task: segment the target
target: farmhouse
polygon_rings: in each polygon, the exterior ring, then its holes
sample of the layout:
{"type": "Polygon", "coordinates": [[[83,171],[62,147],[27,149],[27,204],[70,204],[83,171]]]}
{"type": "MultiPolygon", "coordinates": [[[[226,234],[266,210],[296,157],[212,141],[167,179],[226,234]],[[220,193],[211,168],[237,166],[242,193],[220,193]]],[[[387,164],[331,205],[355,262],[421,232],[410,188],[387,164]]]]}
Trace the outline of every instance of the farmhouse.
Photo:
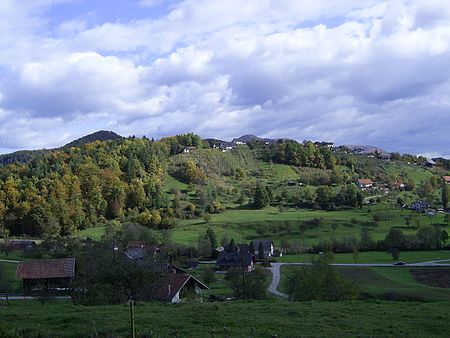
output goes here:
{"type": "Polygon", "coordinates": [[[59,259],[52,259],[36,260],[20,261],[17,267],[16,276],[23,280],[24,294],[31,294],[34,288],[48,291],[53,288],[67,288],[69,285],[71,280],[75,275],[75,258],[63,258],[59,259]]]}
{"type": "Polygon", "coordinates": [[[159,283],[155,294],[155,299],[161,301],[165,302],[178,303],[183,301],[183,299],[190,297],[200,297],[203,290],[209,290],[209,287],[201,282],[197,279],[191,275],[183,273],[177,273],[173,271],[167,274],[159,283]]]}
{"type": "Polygon", "coordinates": [[[264,257],[266,258],[275,256],[274,255],[274,246],[272,241],[270,240],[253,240],[250,245],[250,251],[257,257],[261,257],[260,250],[262,247],[264,257]]]}
{"type": "Polygon", "coordinates": [[[371,188],[373,186],[374,182],[370,179],[358,179],[357,182],[358,187],[362,189],[371,188]]]}
{"type": "Polygon", "coordinates": [[[236,252],[232,253],[225,252],[220,252],[216,260],[216,265],[219,270],[227,270],[233,268],[240,268],[244,267],[245,270],[249,272],[254,269],[253,255],[249,253],[240,253],[236,252]]]}

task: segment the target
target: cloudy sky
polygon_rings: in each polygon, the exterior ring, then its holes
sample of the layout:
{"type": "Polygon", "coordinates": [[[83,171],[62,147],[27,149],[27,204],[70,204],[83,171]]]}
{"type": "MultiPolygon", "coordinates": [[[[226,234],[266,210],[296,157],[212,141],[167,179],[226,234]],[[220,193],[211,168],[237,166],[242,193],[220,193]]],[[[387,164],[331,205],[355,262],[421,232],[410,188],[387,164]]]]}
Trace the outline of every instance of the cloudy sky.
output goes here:
{"type": "Polygon", "coordinates": [[[0,152],[58,146],[78,137],[101,129],[112,130],[122,135],[145,135],[156,138],[191,131],[206,137],[229,139],[249,132],[261,136],[334,141],[339,144],[367,144],[379,146],[387,150],[432,155],[450,155],[450,2],[446,0],[333,0],[78,0],[0,0],[0,152]]]}

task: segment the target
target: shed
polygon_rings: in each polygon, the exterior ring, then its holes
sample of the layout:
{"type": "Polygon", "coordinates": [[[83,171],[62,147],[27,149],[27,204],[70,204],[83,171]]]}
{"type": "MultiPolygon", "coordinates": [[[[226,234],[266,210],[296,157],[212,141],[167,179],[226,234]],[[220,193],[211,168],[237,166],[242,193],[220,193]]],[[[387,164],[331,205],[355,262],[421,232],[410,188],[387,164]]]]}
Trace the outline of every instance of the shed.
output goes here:
{"type": "Polygon", "coordinates": [[[67,288],[70,284],[71,279],[75,276],[75,258],[63,258],[59,259],[52,259],[34,260],[20,261],[17,266],[16,275],[19,278],[23,280],[24,293],[29,294],[33,291],[33,287],[45,289],[47,291],[52,288],[67,288]]]}

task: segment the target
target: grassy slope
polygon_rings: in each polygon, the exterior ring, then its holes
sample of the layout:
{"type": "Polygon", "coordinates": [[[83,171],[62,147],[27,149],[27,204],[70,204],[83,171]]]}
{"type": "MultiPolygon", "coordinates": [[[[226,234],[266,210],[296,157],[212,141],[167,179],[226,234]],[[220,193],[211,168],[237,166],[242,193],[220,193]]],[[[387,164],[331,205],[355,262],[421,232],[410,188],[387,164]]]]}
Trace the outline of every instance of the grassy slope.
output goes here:
{"type": "MultiPolygon", "coordinates": [[[[407,263],[411,263],[441,259],[450,259],[450,250],[432,250],[430,251],[404,251],[400,253],[400,260],[407,263]]],[[[393,263],[392,257],[388,252],[373,251],[368,252],[359,252],[357,258],[356,263],[384,263],[388,264],[393,263]]],[[[309,254],[297,254],[295,255],[285,255],[277,260],[280,262],[311,262],[312,259],[317,259],[319,255],[309,254]]],[[[340,254],[334,254],[334,263],[355,263],[354,256],[352,253],[344,253],[340,254]]]]}
{"type": "MultiPolygon", "coordinates": [[[[417,282],[410,273],[411,268],[407,267],[338,267],[337,269],[356,283],[361,292],[376,298],[381,297],[386,293],[394,293],[401,296],[426,301],[450,301],[450,289],[435,287],[431,287],[417,282]]],[[[287,266],[282,266],[282,273],[281,289],[283,289],[283,283],[288,273],[299,267],[287,266]]]]}
{"type": "MultiPolygon", "coordinates": [[[[136,305],[136,326],[138,333],[161,337],[173,336],[184,337],[207,337],[214,332],[217,337],[250,337],[251,327],[254,327],[253,337],[266,337],[273,333],[280,337],[313,337],[392,336],[400,334],[406,337],[448,337],[450,333],[448,322],[448,303],[412,303],[369,301],[328,303],[322,302],[291,303],[286,301],[270,300],[271,301],[188,304],[175,305],[152,303],[136,305]],[[178,329],[179,335],[173,335],[178,329]]],[[[43,305],[34,302],[14,302],[10,308],[0,306],[0,327],[12,334],[18,329],[25,330],[27,337],[39,333],[47,337],[108,336],[114,332],[114,336],[125,337],[129,335],[129,310],[126,305],[82,307],[63,302],[43,305]],[[22,320],[26,315],[27,321],[22,320]]]]}

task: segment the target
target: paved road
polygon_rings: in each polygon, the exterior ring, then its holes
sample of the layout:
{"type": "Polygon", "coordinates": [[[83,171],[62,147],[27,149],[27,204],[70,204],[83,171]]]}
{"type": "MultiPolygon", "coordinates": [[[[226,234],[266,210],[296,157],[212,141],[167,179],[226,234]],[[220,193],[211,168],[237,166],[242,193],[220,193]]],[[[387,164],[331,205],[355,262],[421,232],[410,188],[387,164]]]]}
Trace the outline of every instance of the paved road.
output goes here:
{"type": "MultiPolygon", "coordinates": [[[[450,267],[450,264],[444,264],[444,262],[450,262],[450,258],[446,260],[430,261],[414,263],[407,264],[403,265],[383,264],[371,264],[367,263],[355,264],[351,263],[343,264],[331,264],[334,266],[359,267],[391,267],[395,268],[408,267],[450,267]]],[[[269,269],[272,273],[272,281],[268,289],[269,292],[276,295],[284,298],[288,298],[288,295],[277,290],[279,285],[280,281],[281,274],[280,269],[282,265],[293,266],[304,266],[311,265],[311,263],[272,263],[269,269]]]]}
{"type": "Polygon", "coordinates": [[[11,263],[13,263],[16,264],[20,262],[16,260],[14,260],[0,259],[0,262],[11,263]]]}

